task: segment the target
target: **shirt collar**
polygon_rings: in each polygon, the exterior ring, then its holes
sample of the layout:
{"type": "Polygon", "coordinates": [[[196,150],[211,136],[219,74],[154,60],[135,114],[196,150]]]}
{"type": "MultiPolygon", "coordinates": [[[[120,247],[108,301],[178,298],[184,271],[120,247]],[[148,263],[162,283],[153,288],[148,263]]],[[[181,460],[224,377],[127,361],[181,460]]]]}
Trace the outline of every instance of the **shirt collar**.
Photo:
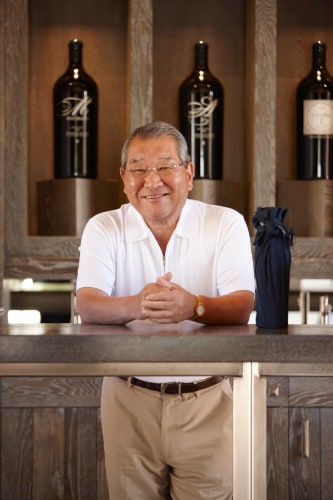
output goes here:
{"type": "MultiPolygon", "coordinates": [[[[183,208],[177,225],[174,233],[180,237],[191,239],[197,239],[199,235],[200,224],[199,215],[195,205],[192,200],[187,199],[183,208]]],[[[149,228],[140,214],[131,204],[128,203],[125,218],[125,237],[127,242],[139,241],[149,237],[151,233],[149,228]]]]}

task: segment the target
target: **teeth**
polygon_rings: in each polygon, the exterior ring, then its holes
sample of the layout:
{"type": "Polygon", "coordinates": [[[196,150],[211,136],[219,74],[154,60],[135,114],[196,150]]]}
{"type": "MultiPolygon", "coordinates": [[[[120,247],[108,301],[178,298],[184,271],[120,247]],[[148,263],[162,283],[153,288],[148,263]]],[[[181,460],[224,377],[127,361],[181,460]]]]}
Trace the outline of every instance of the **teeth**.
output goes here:
{"type": "Polygon", "coordinates": [[[147,194],[146,199],[154,199],[159,198],[164,196],[163,194],[160,194],[156,195],[148,195],[147,194]]]}

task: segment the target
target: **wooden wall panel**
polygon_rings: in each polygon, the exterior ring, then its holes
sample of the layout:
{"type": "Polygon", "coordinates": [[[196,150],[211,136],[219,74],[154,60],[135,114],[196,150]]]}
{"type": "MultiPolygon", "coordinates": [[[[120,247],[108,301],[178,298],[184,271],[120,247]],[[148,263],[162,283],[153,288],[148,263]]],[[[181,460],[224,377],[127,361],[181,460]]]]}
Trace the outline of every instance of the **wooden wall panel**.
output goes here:
{"type": "Polygon", "coordinates": [[[101,377],[27,377],[23,378],[19,377],[4,377],[2,384],[2,407],[58,407],[59,405],[63,407],[99,407],[100,390],[102,379],[101,377]]]}
{"type": "Polygon", "coordinates": [[[29,500],[33,498],[33,445],[32,440],[33,430],[33,417],[31,409],[28,408],[24,409],[13,409],[1,410],[1,472],[0,476],[1,490],[1,499],[12,500],[24,499],[29,500]]]}
{"type": "MultiPolygon", "coordinates": [[[[4,276],[5,255],[4,250],[4,178],[4,156],[5,134],[5,129],[4,125],[5,121],[4,114],[4,100],[0,98],[0,282],[1,284],[4,276]]],[[[0,96],[4,96],[4,63],[5,59],[4,57],[0,57],[0,96]]],[[[2,1],[0,4],[0,26],[4,26],[4,6],[2,1]]],[[[0,309],[3,305],[3,290],[0,286],[0,309]]],[[[2,315],[0,310],[0,323],[2,320],[2,315]]],[[[2,46],[3,48],[3,41],[2,46]]]]}
{"type": "Polygon", "coordinates": [[[70,498],[75,498],[85,500],[96,498],[97,484],[97,451],[98,445],[97,428],[98,420],[97,409],[93,408],[66,408],[65,413],[65,463],[66,467],[65,474],[65,490],[70,492],[70,498]]]}
{"type": "Polygon", "coordinates": [[[1,499],[12,500],[43,500],[47,499],[108,500],[108,496],[105,471],[103,442],[100,417],[100,377],[3,377],[1,381],[2,398],[1,403],[1,458],[0,477],[1,499]]]}
{"type": "Polygon", "coordinates": [[[268,408],[267,411],[267,498],[270,500],[277,500],[288,499],[289,480],[288,465],[288,408],[268,408]]]}
{"type": "Polygon", "coordinates": [[[333,449],[331,436],[333,436],[333,410],[325,408],[320,410],[321,418],[320,448],[321,452],[321,500],[331,500],[332,497],[333,485],[332,466],[333,462],[333,449]]]}
{"type": "Polygon", "coordinates": [[[108,500],[108,495],[106,474],[105,465],[104,453],[102,432],[101,421],[101,414],[99,409],[98,414],[97,437],[97,489],[96,500],[108,500]]]}
{"type": "Polygon", "coordinates": [[[290,377],[289,382],[289,404],[294,407],[314,407],[312,406],[321,407],[329,407],[333,408],[333,386],[331,377],[326,377],[308,377],[305,379],[302,377],[290,377]]]}
{"type": "Polygon", "coordinates": [[[64,451],[65,442],[64,433],[64,409],[60,408],[54,408],[44,409],[35,408],[33,411],[33,500],[43,500],[50,498],[57,500],[64,498],[64,478],[65,474],[64,451]]]}

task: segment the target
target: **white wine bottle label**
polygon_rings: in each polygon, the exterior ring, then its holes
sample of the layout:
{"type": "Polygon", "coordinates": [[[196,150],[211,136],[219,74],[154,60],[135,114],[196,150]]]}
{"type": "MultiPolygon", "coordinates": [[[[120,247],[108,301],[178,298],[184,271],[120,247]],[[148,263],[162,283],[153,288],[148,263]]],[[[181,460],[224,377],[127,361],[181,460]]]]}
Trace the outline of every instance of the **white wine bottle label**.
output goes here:
{"type": "Polygon", "coordinates": [[[317,99],[311,99],[309,100],[304,100],[303,105],[304,116],[303,125],[303,134],[309,136],[317,135],[333,136],[333,100],[317,99]]]}

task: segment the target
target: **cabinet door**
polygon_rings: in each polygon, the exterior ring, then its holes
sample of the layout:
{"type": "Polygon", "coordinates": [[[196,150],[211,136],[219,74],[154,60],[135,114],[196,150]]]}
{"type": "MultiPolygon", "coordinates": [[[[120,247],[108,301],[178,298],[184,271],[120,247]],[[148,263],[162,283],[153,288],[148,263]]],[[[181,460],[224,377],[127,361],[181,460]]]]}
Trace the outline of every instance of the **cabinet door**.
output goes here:
{"type": "Polygon", "coordinates": [[[288,408],[267,408],[267,500],[275,500],[288,499],[289,492],[289,470],[288,463],[289,459],[288,446],[288,408]]]}
{"type": "Polygon", "coordinates": [[[320,489],[320,410],[317,408],[289,408],[289,500],[295,500],[305,498],[309,500],[318,500],[320,489]]]}
{"type": "Polygon", "coordinates": [[[311,500],[331,500],[333,488],[333,449],[332,445],[333,427],[333,385],[331,377],[268,377],[267,384],[267,500],[297,500],[305,498],[311,500]]]}
{"type": "Polygon", "coordinates": [[[333,492],[333,421],[333,408],[324,408],[320,410],[320,422],[321,426],[320,430],[321,462],[321,500],[331,500],[333,492]]]}
{"type": "Polygon", "coordinates": [[[289,391],[289,382],[288,377],[268,377],[267,380],[267,499],[274,500],[288,499],[289,491],[289,469],[288,465],[289,459],[288,445],[289,445],[288,435],[289,417],[288,407],[289,391]]]}
{"type": "Polygon", "coordinates": [[[0,498],[8,500],[43,500],[47,499],[60,500],[72,498],[83,500],[107,500],[108,496],[104,460],[104,453],[99,409],[101,377],[1,377],[0,382],[1,399],[0,416],[1,465],[0,470],[0,498]]]}

